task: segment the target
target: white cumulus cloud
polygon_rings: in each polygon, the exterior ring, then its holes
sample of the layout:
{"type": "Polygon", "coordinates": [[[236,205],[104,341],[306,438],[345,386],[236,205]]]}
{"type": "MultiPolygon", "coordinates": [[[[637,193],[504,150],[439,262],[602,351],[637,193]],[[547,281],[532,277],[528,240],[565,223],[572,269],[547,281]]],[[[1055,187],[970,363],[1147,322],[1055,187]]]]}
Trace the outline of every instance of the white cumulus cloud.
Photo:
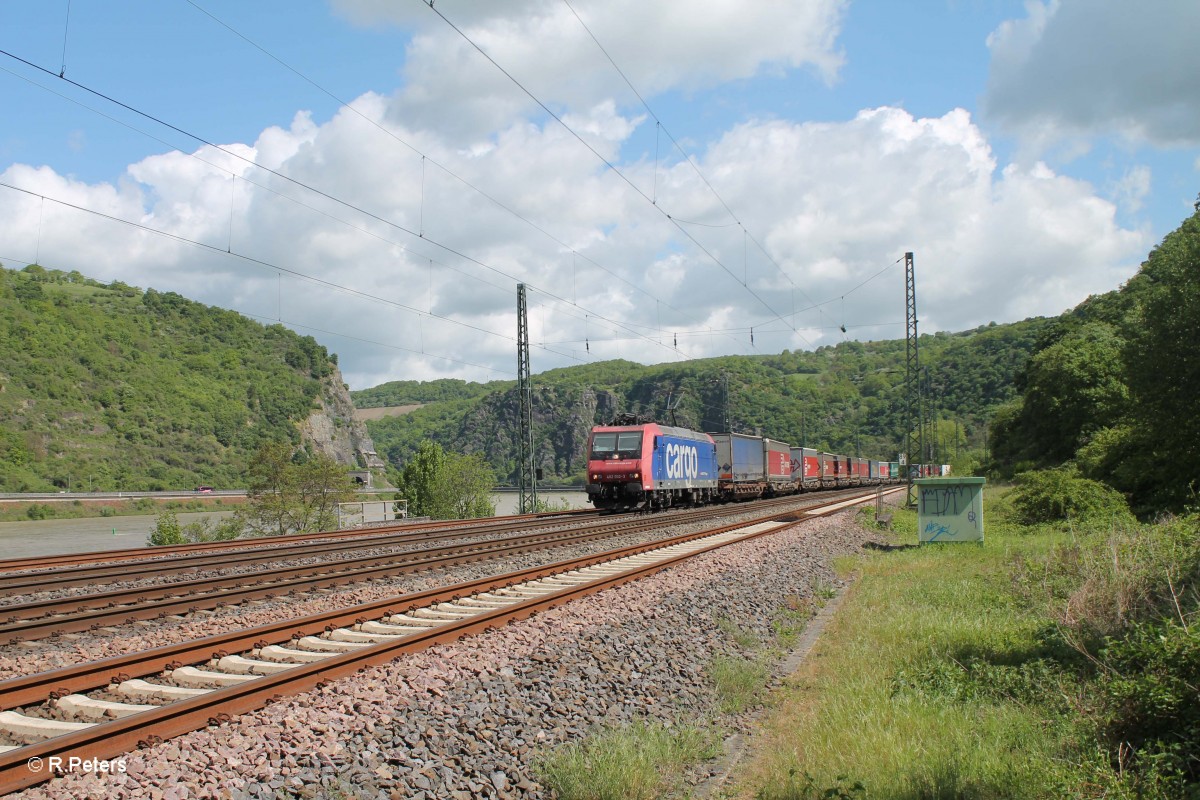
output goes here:
{"type": "MultiPolygon", "coordinates": [[[[1092,186],[1041,164],[1001,164],[984,133],[965,109],[925,118],[886,105],[824,123],[749,118],[688,146],[703,177],[686,161],[630,145],[654,137],[654,120],[625,93],[565,3],[530,0],[514,4],[442,2],[437,4],[563,117],[615,170],[545,115],[423,5],[339,0],[338,7],[361,24],[394,23],[412,30],[400,87],[394,94],[366,93],[322,124],[299,110],[288,127],[268,127],[254,141],[141,158],[115,183],[85,184],[45,167],[9,166],[2,181],[33,193],[0,192],[0,238],[9,267],[37,259],[46,266],[181,294],[310,333],[336,353],[352,388],[393,380],[452,376],[483,380],[515,374],[516,283],[528,284],[534,370],[617,357],[646,362],[834,344],[844,337],[897,338],[904,332],[903,252],[916,252],[921,330],[955,330],[1037,314],[1055,314],[1130,277],[1149,246],[1146,233],[1117,223],[1117,205],[1092,186]]],[[[661,2],[600,4],[572,2],[643,93],[714,85],[776,69],[809,68],[832,80],[842,60],[835,39],[845,3],[755,4],[661,2]]],[[[1150,173],[1131,170],[1121,187],[1106,192],[1128,206],[1143,197],[1150,173]]],[[[1005,33],[1011,43],[1024,34],[1033,54],[1061,13],[1045,6],[1043,30],[1005,33]]]]}
{"type": "Polygon", "coordinates": [[[1196,48],[1195,31],[1200,28],[1200,4],[1192,2],[1162,2],[1132,3],[1121,0],[1028,0],[1025,18],[1006,21],[988,39],[992,60],[983,106],[988,117],[1026,136],[1045,143],[1072,136],[1115,133],[1136,140],[1161,145],[1194,145],[1200,142],[1200,48],[1196,48]]]}
{"type": "MultiPolygon", "coordinates": [[[[748,121],[728,131],[697,158],[701,171],[745,224],[743,233],[687,162],[658,166],[659,204],[653,207],[557,126],[517,121],[496,135],[489,150],[462,152],[419,132],[393,128],[459,177],[428,167],[422,183],[420,158],[398,147],[380,149],[369,164],[355,155],[383,134],[345,110],[320,127],[301,115],[289,130],[270,129],[254,145],[229,148],[249,157],[270,149],[279,172],[355,203],[348,209],[205,147],[196,156],[153,156],[131,166],[120,187],[81,185],[45,169],[9,168],[4,181],[203,243],[197,247],[96,218],[27,196],[9,203],[0,226],[32,231],[43,213],[42,263],[168,290],[292,325],[336,350],[352,387],[393,379],[436,376],[503,377],[514,371],[515,282],[528,282],[535,365],[539,370],[599,357],[659,361],[687,356],[771,351],[839,342],[841,324],[862,339],[903,335],[903,272],[893,262],[909,249],[916,252],[922,330],[956,329],[1036,314],[1054,314],[1129,277],[1148,245],[1144,234],[1116,224],[1116,207],[1087,184],[1055,173],[1045,165],[1000,167],[981,131],[962,109],[924,120],[885,106],[843,122],[748,121]],[[466,180],[526,217],[524,222],[465,186],[466,180]]],[[[582,123],[619,142],[637,123],[604,104],[578,113],[582,123]]],[[[631,182],[645,187],[654,181],[655,164],[638,161],[618,165],[631,182]]],[[[364,101],[359,109],[392,126],[386,103],[364,101]]],[[[22,244],[31,257],[37,244],[27,235],[22,244]]]]}

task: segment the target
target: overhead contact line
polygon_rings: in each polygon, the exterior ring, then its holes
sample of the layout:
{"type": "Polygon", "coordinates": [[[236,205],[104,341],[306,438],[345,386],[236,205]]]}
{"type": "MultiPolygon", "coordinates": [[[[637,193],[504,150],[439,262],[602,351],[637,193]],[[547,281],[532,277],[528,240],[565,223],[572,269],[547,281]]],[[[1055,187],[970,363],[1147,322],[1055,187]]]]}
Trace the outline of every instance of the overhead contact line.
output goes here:
{"type": "MultiPolygon", "coordinates": [[[[311,192],[330,201],[390,227],[427,242],[445,252],[516,281],[513,277],[463,252],[394,221],[390,220],[272,168],[266,166],[176,125],[63,75],[57,75],[50,70],[1,48],[0,54],[42,73],[60,79],[82,91],[104,100],[143,118],[153,122],[248,165],[262,170],[288,183],[311,192]]],[[[329,286],[401,307],[418,314],[433,317],[515,341],[514,338],[476,327],[452,318],[421,311],[393,301],[388,301],[327,281],[311,277],[297,271],[279,267],[257,259],[154,229],[52,198],[47,198],[65,205],[115,221],[142,228],[146,230],[193,244],[217,252],[222,252],[253,263],[284,271],[302,278],[316,281],[329,286]]],[[[590,313],[591,316],[640,336],[637,332],[602,314],[590,313]]],[[[648,337],[641,336],[647,341],[686,357],[686,353],[648,337]]],[[[565,303],[570,302],[551,292],[539,289],[541,293],[565,303]]],[[[550,350],[557,354],[583,362],[592,360],[550,350]]],[[[218,169],[236,176],[229,169],[205,162],[218,169]]],[[[8,186],[35,196],[43,195],[16,187],[8,186]]]]}
{"type": "MultiPolygon", "coordinates": [[[[784,316],[780,314],[764,299],[744,281],[738,280],[736,275],[714,254],[690,233],[673,216],[658,205],[656,199],[648,195],[627,176],[620,168],[598,151],[544,102],[534,94],[494,59],[476,42],[442,13],[436,6],[434,0],[420,0],[426,5],[473,48],[523,92],[549,116],[567,131],[611,171],[669,221],[706,256],[742,285],[751,295],[771,313],[775,315],[774,319],[783,320],[784,316]]],[[[800,335],[794,326],[790,326],[795,334],[800,335]]]]}

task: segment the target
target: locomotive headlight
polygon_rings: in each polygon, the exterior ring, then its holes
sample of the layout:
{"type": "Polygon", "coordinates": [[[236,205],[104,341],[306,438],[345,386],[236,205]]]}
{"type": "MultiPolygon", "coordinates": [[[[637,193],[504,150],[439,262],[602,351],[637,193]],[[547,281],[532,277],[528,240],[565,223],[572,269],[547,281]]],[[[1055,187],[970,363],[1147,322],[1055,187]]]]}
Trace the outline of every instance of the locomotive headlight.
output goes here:
{"type": "Polygon", "coordinates": [[[598,481],[600,477],[599,474],[594,474],[591,476],[593,481],[598,481]]]}
{"type": "Polygon", "coordinates": [[[633,473],[632,474],[632,479],[636,479],[640,478],[640,473],[636,472],[635,472],[633,473]]]}

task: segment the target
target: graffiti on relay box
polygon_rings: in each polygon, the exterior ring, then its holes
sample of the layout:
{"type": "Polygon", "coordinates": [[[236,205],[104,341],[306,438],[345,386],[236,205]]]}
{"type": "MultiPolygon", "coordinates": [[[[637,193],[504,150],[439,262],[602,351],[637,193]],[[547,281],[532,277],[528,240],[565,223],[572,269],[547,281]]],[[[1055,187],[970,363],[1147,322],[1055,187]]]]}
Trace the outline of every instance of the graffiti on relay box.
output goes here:
{"type": "Polygon", "coordinates": [[[978,541],[982,539],[981,500],[979,488],[963,484],[951,484],[943,486],[920,486],[920,507],[921,541],[978,541]]]}

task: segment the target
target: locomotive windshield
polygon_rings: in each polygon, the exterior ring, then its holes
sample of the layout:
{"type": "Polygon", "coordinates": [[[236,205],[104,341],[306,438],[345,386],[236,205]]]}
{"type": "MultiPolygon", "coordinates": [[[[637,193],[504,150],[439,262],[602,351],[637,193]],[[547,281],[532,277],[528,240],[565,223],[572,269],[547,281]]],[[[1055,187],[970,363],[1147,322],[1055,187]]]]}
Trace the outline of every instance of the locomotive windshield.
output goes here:
{"type": "Polygon", "coordinates": [[[604,460],[616,458],[623,459],[631,459],[641,457],[642,431],[630,431],[628,432],[612,432],[596,433],[593,438],[591,460],[604,460]]]}

